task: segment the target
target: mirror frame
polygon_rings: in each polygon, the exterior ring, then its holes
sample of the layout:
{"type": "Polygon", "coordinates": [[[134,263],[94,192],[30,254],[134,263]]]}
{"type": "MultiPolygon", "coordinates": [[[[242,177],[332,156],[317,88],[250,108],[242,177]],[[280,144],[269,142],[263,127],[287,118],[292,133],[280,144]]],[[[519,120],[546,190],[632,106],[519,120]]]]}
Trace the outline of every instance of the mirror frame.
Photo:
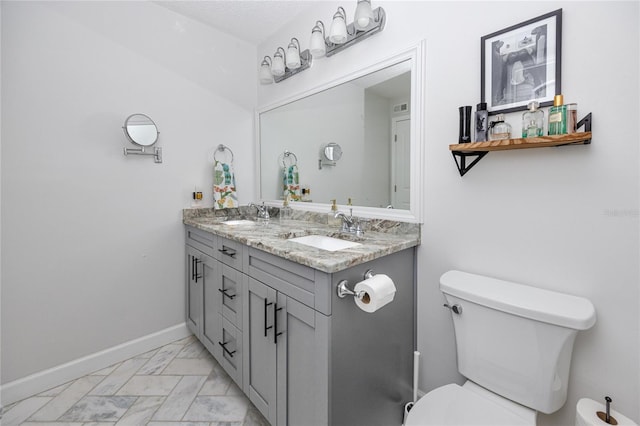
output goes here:
{"type": "Polygon", "coordinates": [[[124,132],[128,140],[132,143],[139,146],[145,147],[149,147],[154,145],[158,140],[159,136],[159,132],[155,123],[150,117],[145,114],[139,113],[135,113],[128,116],[125,120],[123,127],[124,132]],[[153,125],[155,132],[155,137],[152,143],[145,144],[141,143],[133,138],[129,130],[130,125],[128,124],[131,119],[137,116],[145,117],[150,122],[149,126],[153,125]]]}
{"type": "MultiPolygon", "coordinates": [[[[334,80],[298,94],[256,109],[254,120],[255,129],[256,187],[258,191],[258,198],[267,205],[280,208],[283,200],[271,200],[262,198],[261,171],[260,115],[271,110],[353,80],[407,60],[411,62],[411,94],[410,163],[410,210],[403,210],[361,206],[353,205],[353,214],[361,217],[392,220],[416,223],[422,223],[422,189],[424,162],[423,154],[424,136],[426,45],[426,41],[422,40],[417,44],[398,53],[334,80]]],[[[330,203],[305,203],[290,203],[291,207],[295,209],[324,213],[329,212],[331,207],[330,203]]],[[[338,206],[344,210],[347,206],[338,206]]]]}

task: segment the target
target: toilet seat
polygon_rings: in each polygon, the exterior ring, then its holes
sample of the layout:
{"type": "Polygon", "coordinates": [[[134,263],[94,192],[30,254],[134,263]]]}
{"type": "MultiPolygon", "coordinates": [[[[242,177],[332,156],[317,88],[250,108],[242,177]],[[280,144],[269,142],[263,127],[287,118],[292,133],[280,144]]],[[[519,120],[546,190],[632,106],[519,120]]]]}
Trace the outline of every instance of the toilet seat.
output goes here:
{"type": "Polygon", "coordinates": [[[405,426],[434,426],[453,425],[478,426],[482,425],[491,426],[536,426],[536,412],[492,393],[471,382],[467,382],[463,387],[456,384],[449,384],[433,390],[420,399],[412,408],[408,414],[405,426]]]}

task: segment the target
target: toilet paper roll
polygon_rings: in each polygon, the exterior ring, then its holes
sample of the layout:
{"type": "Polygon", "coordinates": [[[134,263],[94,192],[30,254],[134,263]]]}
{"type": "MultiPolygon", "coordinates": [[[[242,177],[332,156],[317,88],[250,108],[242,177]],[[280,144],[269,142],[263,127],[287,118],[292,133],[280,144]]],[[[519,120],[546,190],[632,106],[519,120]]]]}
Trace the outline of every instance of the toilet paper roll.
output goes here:
{"type": "MultiPolygon", "coordinates": [[[[576,408],[576,417],[575,426],[603,426],[616,425],[614,424],[625,426],[638,426],[635,422],[615,410],[610,410],[610,416],[615,420],[608,424],[598,416],[598,412],[604,413],[606,409],[605,405],[588,398],[583,398],[578,401],[576,408]]],[[[601,414],[603,418],[605,416],[601,414]]]]}
{"type": "Polygon", "coordinates": [[[356,284],[354,288],[355,293],[359,295],[363,292],[361,297],[354,298],[357,306],[365,312],[372,313],[389,303],[393,300],[396,292],[396,288],[391,278],[383,274],[378,274],[356,284]]]}

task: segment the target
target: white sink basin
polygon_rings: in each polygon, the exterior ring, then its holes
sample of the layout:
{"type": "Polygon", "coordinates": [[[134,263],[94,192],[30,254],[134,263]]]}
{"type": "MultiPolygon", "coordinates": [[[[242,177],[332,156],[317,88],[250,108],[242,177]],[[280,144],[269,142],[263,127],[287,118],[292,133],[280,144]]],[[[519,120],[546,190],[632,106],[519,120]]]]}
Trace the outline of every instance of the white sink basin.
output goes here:
{"type": "Polygon", "coordinates": [[[256,222],[251,220],[230,220],[222,222],[224,225],[233,226],[248,225],[252,225],[256,224],[256,222]]]}
{"type": "Polygon", "coordinates": [[[305,245],[328,251],[337,251],[362,245],[359,243],[321,235],[309,235],[306,236],[288,239],[289,241],[296,242],[305,245]]]}

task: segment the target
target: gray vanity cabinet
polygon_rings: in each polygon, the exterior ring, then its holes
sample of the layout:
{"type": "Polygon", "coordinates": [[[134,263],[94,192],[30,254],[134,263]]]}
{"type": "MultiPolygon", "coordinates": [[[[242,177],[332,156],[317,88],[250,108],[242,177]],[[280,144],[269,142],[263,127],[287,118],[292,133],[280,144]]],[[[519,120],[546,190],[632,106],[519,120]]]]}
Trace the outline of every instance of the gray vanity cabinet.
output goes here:
{"type": "Polygon", "coordinates": [[[413,352],[415,346],[415,250],[410,248],[333,273],[326,273],[242,244],[187,226],[187,324],[270,423],[274,426],[344,426],[401,424],[404,404],[411,400],[413,352]],[[394,281],[397,291],[393,302],[373,313],[367,313],[359,309],[351,296],[343,299],[337,296],[336,285],[346,279],[350,288],[363,279],[369,270],[387,275],[394,281]]]}

